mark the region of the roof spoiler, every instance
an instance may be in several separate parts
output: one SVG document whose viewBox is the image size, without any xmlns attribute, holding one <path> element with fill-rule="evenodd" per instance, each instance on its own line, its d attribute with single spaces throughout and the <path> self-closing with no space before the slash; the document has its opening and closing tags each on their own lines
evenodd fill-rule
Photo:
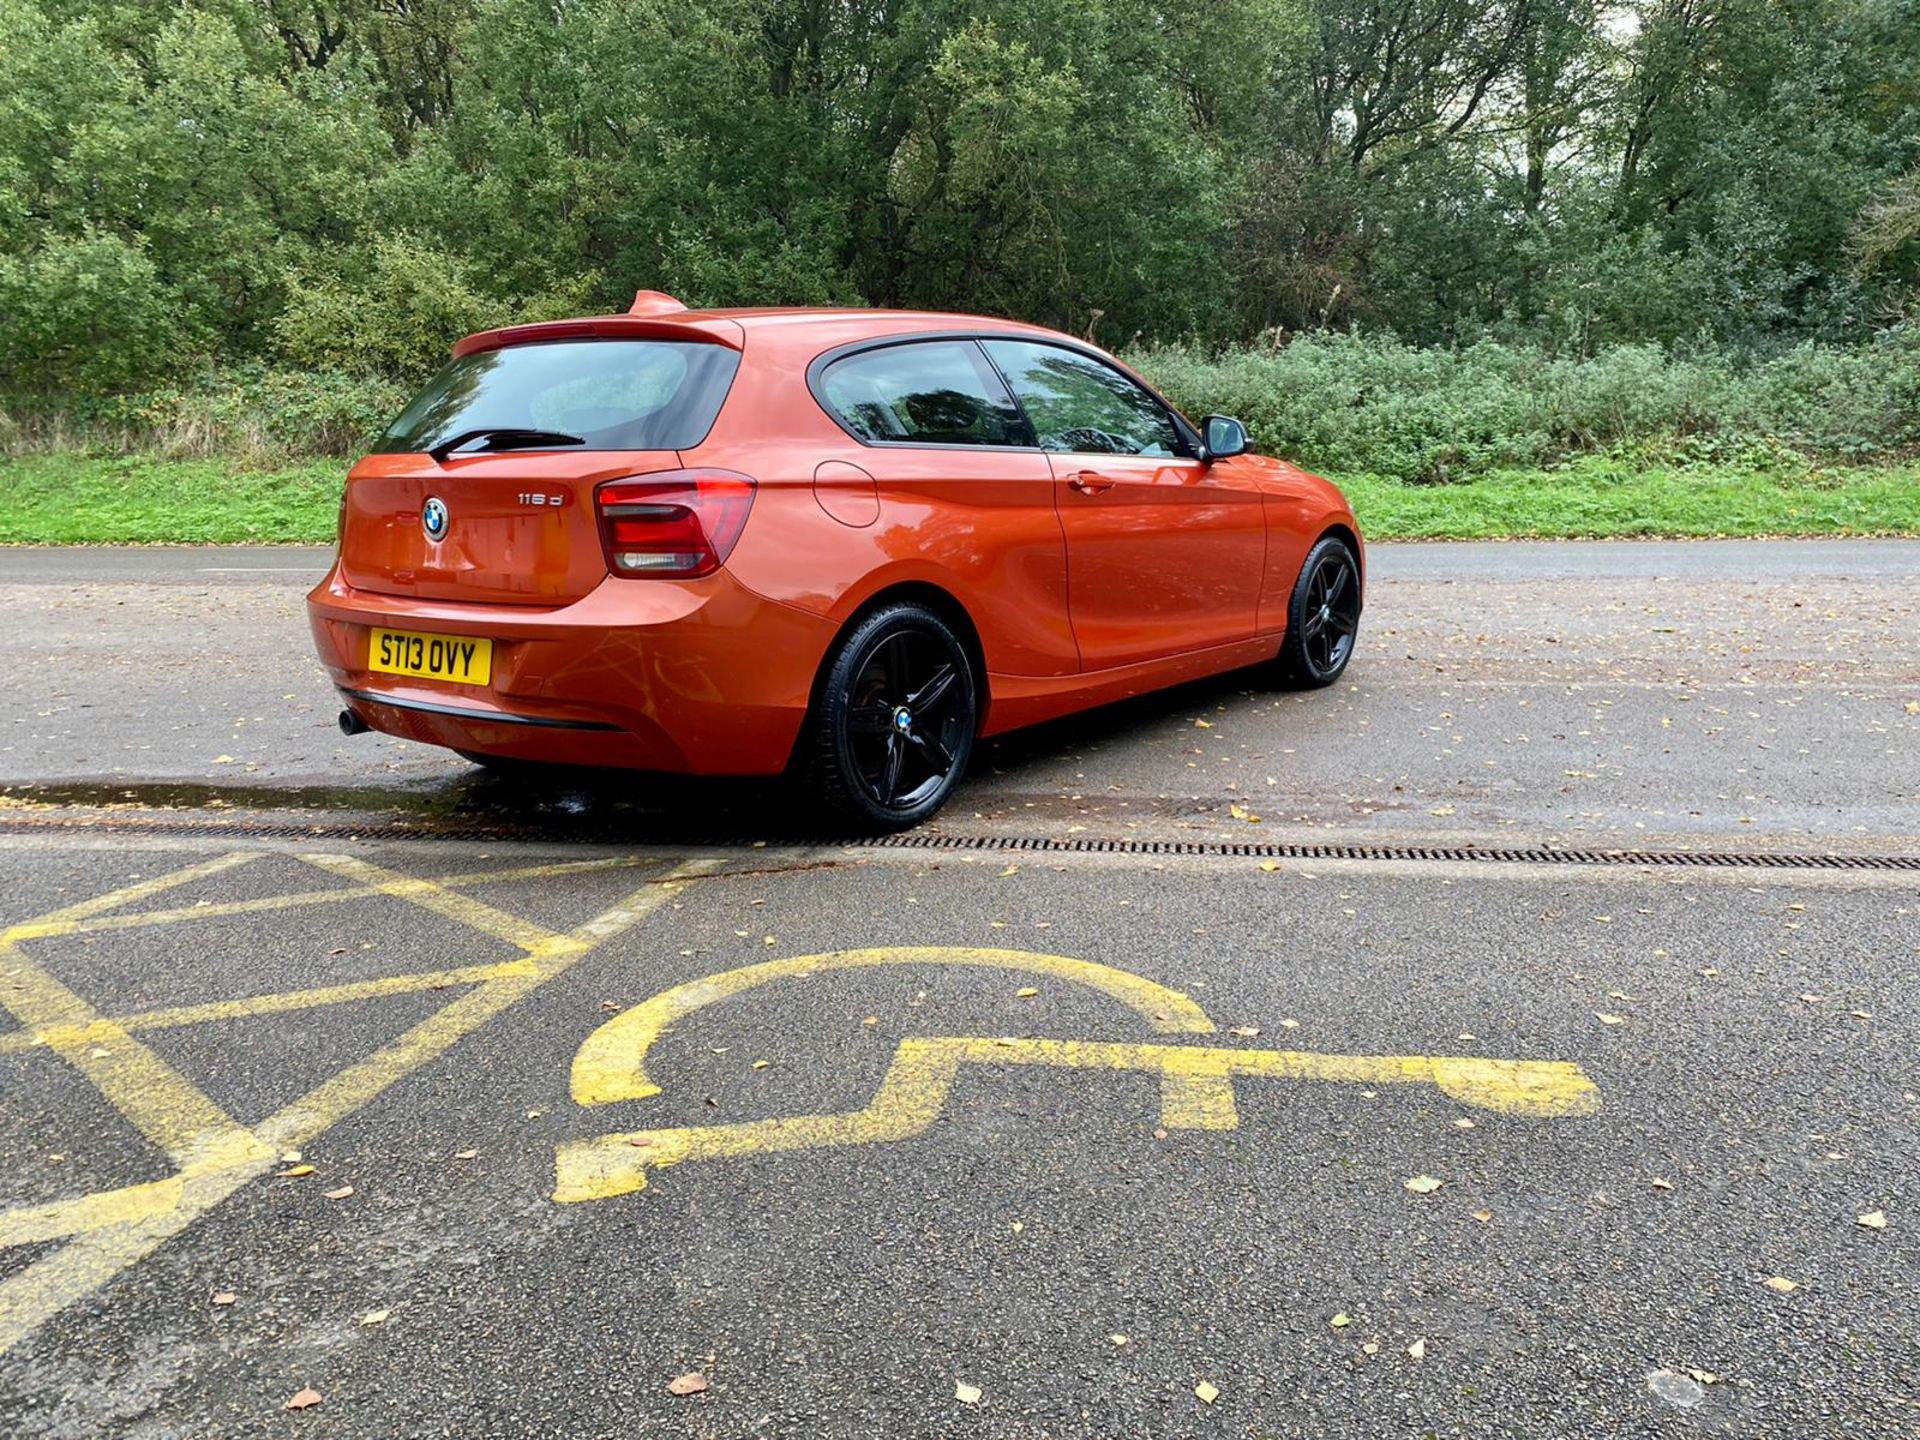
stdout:
<svg viewBox="0 0 1920 1440">
<path fill-rule="evenodd" d="M 697 315 L 686 311 L 674 300 L 674 310 L 650 314 L 624 314 L 522 324 L 469 335 L 455 344 L 452 352 L 455 357 L 517 345 L 552 341 L 606 339 L 699 341 L 719 344 L 738 351 L 744 348 L 744 332 L 737 323 L 725 317 Z"/>
</svg>

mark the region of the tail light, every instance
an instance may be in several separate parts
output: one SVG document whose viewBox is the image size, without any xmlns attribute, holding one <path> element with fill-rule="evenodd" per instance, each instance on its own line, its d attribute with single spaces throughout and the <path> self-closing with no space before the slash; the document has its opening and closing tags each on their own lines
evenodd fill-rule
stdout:
<svg viewBox="0 0 1920 1440">
<path fill-rule="evenodd" d="M 596 503 L 609 570 L 617 576 L 691 578 L 711 574 L 725 562 L 741 535 L 754 498 L 756 482 L 743 474 L 717 469 L 694 469 L 659 473 L 604 483 L 596 491 Z"/>
</svg>

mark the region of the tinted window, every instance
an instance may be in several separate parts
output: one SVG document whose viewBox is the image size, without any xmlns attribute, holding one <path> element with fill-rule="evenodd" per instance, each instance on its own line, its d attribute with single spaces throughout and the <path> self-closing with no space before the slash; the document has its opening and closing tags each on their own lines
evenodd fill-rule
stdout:
<svg viewBox="0 0 1920 1440">
<path fill-rule="evenodd" d="M 1055 346 L 1013 341 L 986 341 L 985 346 L 1015 392 L 1038 436 L 1039 445 L 1047 451 L 1171 456 L 1187 453 L 1165 408 L 1151 394 L 1117 370 L 1093 358 Z"/>
<path fill-rule="evenodd" d="M 849 355 L 826 366 L 819 385 L 827 408 L 855 435 L 864 440 L 945 444 L 1033 445 L 1032 439 L 1002 382 L 973 341 L 959 340 L 890 345 Z"/>
<path fill-rule="evenodd" d="M 700 444 L 710 429 L 737 369 L 738 353 L 721 345 L 688 341 L 588 340 L 529 344 L 476 353 L 455 359 L 441 370 L 384 434 L 375 451 L 387 453 L 419 453 L 466 431 L 489 427 L 549 430 L 582 437 L 587 449 L 618 450 L 684 449 Z"/>
</svg>

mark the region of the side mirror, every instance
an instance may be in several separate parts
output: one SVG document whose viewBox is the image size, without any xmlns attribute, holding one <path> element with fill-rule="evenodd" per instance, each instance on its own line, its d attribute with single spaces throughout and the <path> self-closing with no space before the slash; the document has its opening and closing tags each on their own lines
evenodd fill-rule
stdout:
<svg viewBox="0 0 1920 1440">
<path fill-rule="evenodd" d="M 1211 415 L 1204 418 L 1201 428 L 1204 451 L 1203 458 L 1209 460 L 1225 459 L 1245 453 L 1250 447 L 1246 426 L 1239 419 L 1218 415 Z"/>
</svg>

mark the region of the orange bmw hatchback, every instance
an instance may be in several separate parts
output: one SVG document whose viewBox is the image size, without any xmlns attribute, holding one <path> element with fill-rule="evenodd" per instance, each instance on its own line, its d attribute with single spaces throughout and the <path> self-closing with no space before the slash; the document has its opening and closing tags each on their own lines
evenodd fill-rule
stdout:
<svg viewBox="0 0 1920 1440">
<path fill-rule="evenodd" d="M 347 477 L 336 562 L 307 602 L 318 653 L 345 701 L 340 724 L 445 746 L 480 764 L 538 761 L 712 775 L 795 774 L 839 823 L 868 830 L 902 829 L 931 816 L 952 793 L 979 738 L 1219 671 L 1266 664 L 1283 684 L 1326 686 L 1348 665 L 1362 608 L 1364 551 L 1353 513 L 1335 486 L 1286 462 L 1249 453 L 1245 427 L 1222 415 L 1193 424 L 1112 356 L 1052 330 L 965 315 L 848 310 L 688 310 L 666 295 L 643 291 L 628 314 L 511 327 L 470 336 Z"/>
</svg>

